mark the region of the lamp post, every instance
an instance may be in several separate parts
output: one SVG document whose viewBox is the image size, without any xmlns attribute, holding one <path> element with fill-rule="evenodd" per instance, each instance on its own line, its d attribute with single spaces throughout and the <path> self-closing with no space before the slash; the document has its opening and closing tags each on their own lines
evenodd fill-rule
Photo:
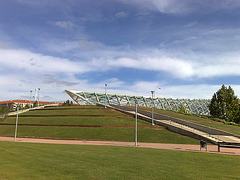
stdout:
<svg viewBox="0 0 240 180">
<path fill-rule="evenodd" d="M 107 91 L 107 84 L 105 84 L 105 91 L 106 101 L 107 99 L 107 93 L 106 95 Z M 105 104 L 105 109 L 106 107 L 106 102 Z"/>
<path fill-rule="evenodd" d="M 30 109 L 31 107 L 31 102 L 32 90 L 30 90 Z"/>
<path fill-rule="evenodd" d="M 18 119 L 19 105 L 18 103 L 17 105 L 17 110 L 16 123 L 15 130 L 14 141 L 16 141 L 17 131 Z"/>
<path fill-rule="evenodd" d="M 35 88 L 35 96 L 34 101 L 37 101 L 37 88 Z"/>
<path fill-rule="evenodd" d="M 155 106 L 154 99 L 153 100 L 155 93 L 156 89 L 153 91 L 151 91 L 152 95 L 152 125 L 156 125 L 154 123 L 154 110 Z M 162 88 L 157 88 L 160 89 Z"/>
<path fill-rule="evenodd" d="M 137 147 L 137 106 L 138 104 L 136 99 L 135 104 L 135 147 Z"/>
<path fill-rule="evenodd" d="M 39 106 L 39 96 L 40 88 L 38 88 L 38 108 Z"/>
</svg>

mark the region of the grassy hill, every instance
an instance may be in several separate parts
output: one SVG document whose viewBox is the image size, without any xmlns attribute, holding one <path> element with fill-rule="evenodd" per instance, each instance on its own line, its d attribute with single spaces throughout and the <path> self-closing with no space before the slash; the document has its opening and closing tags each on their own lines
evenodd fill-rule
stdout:
<svg viewBox="0 0 240 180">
<path fill-rule="evenodd" d="M 103 140 L 132 142 L 134 142 L 135 122 L 135 118 L 129 116 L 114 110 L 96 106 L 71 106 L 69 107 L 61 107 L 47 108 L 42 110 L 30 111 L 19 115 L 18 137 L 52 138 L 57 139 L 68 139 L 91 140 Z M 173 133 L 161 127 L 157 127 L 153 128 L 151 124 L 142 120 L 138 120 L 138 141 L 141 142 L 169 143 L 190 144 L 199 144 L 199 141 L 188 137 Z M 0 136 L 14 136 L 15 121 L 17 117 L 8 117 L 0 122 Z M 69 115 L 67 116 L 61 116 L 63 115 Z"/>
<path fill-rule="evenodd" d="M 68 106 L 66 107 L 54 107 L 27 112 L 19 115 L 18 137 L 52 138 L 57 139 L 68 139 L 91 140 L 104 140 L 117 141 L 134 142 L 134 134 L 135 118 L 111 109 L 97 106 Z M 159 126 L 153 126 L 149 123 L 142 120 L 138 120 L 138 142 L 170 143 L 189 144 L 199 144 L 199 141 L 191 138 L 173 133 Z M 203 118 L 192 115 L 186 115 L 173 112 L 155 109 L 154 112 L 173 117 L 215 128 L 240 135 L 240 127 L 236 126 L 228 125 L 218 122 L 213 121 L 208 118 Z M 0 136 L 14 136 L 14 132 L 16 117 L 9 117 L 0 121 Z M 151 111 L 151 108 L 139 107 L 142 109 Z"/>
<path fill-rule="evenodd" d="M 190 179 L 239 179 L 240 175 L 239 169 L 240 163 L 240 156 L 204 153 L 153 149 L 130 147 L 97 146 L 81 145 L 45 144 L 10 142 L 0 142 L 0 158 L 1 164 L 0 173 L 1 179 L 88 179 Z M 28 112 L 19 116 L 18 137 L 34 137 L 45 138 L 68 139 L 104 140 L 127 141 L 134 141 L 134 127 L 135 119 L 124 114 L 112 110 L 94 106 L 79 106 L 75 107 L 67 107 L 49 108 L 42 110 Z M 193 144 L 199 144 L 199 141 L 170 132 L 161 127 L 152 128 L 151 124 L 142 120 L 138 120 L 138 138 L 140 142 L 180 143 Z M 17 117 L 9 117 L 0 122 L 0 136 L 14 136 L 15 121 Z M 178 116 L 199 123 L 211 124 L 209 120 L 205 120 L 201 118 L 188 116 L 161 111 L 161 112 L 171 116 Z M 219 124 L 220 128 L 224 128 L 225 124 Z M 69 115 L 64 117 L 61 115 Z"/>
</svg>

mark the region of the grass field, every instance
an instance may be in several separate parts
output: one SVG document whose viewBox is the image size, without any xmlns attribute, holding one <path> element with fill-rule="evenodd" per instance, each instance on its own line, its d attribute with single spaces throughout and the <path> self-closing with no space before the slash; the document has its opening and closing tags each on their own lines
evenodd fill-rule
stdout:
<svg viewBox="0 0 240 180">
<path fill-rule="evenodd" d="M 65 127 L 54 127 L 22 126 L 18 126 L 18 133 L 17 137 L 28 137 L 41 138 L 64 139 L 68 139 L 91 140 L 100 140 L 130 142 L 134 142 L 134 128 L 99 128 Z M 159 129 L 161 130 L 149 129 L 138 129 L 138 141 L 141 142 L 164 143 L 187 144 L 199 144 L 199 141 L 188 137 L 184 136 L 165 130 Z M 14 136 L 14 132 L 15 126 L 0 126 L 0 136 Z"/>
<path fill-rule="evenodd" d="M 85 105 L 77 106 L 79 105 L 75 106 L 67 106 L 57 107 L 59 106 L 55 107 L 47 107 L 47 109 L 57 109 L 55 108 L 59 109 L 63 108 L 70 109 L 74 109 L 72 108 L 77 109 L 85 109 L 83 108 L 87 109 L 91 108 L 95 109 L 98 108 L 102 109 L 104 107 L 92 105 Z"/>
<path fill-rule="evenodd" d="M 51 124 L 74 125 L 98 125 L 102 126 L 106 125 L 113 126 L 134 126 L 135 120 L 134 118 L 128 118 L 120 117 L 122 118 L 114 117 L 20 117 L 19 120 L 19 124 L 29 123 L 40 124 Z M 15 123 L 16 119 L 16 117 L 9 117 L 3 121 L 1 122 L 8 123 Z M 139 121 L 138 125 L 141 126 L 146 126 L 151 127 L 151 124 L 148 123 L 144 121 Z"/>
<path fill-rule="evenodd" d="M 240 156 L 190 152 L 150 149 L 143 148 L 125 147 L 95 146 L 79 145 L 67 145 L 45 144 L 24 143 L 4 142 L 0 142 L 0 159 L 1 163 L 0 174 L 1 179 L 16 179 L 20 180 L 37 179 L 99 179 L 145 179 L 201 179 L 239 179 L 240 175 L 239 166 L 240 168 Z"/>
<path fill-rule="evenodd" d="M 240 156 L 192 152 L 153 149 L 129 147 L 96 146 L 82 145 L 37 144 L 33 143 L 5 142 L 0 142 L 0 179 L 71 179 L 138 179 L 203 179 L 239 179 L 240 175 Z M 134 142 L 134 128 L 120 127 L 116 126 L 134 126 L 135 119 L 125 115 L 116 111 L 109 111 L 96 106 L 71 106 L 66 109 L 34 111 L 28 113 L 28 115 L 80 115 L 84 114 L 89 115 L 115 115 L 124 117 L 23 117 L 19 116 L 19 124 L 38 124 L 61 125 L 84 125 L 115 126 L 115 127 L 70 127 L 48 126 L 18 126 L 18 137 L 27 137 L 61 139 L 109 140 L 110 141 L 117 141 Z M 176 134 L 161 128 L 157 129 L 150 129 L 151 124 L 142 120 L 138 120 L 138 125 L 145 128 L 138 128 L 138 142 L 144 142 L 167 143 L 190 144 L 199 144 L 199 141 L 188 137 Z M 14 136 L 15 126 L 5 125 L 0 125 L 0 136 Z M 210 120 L 192 116 L 188 116 L 161 111 L 167 115 L 179 116 L 183 119 L 190 119 L 208 124 Z M 14 124 L 16 119 L 15 117 L 9 117 L 0 122 Z M 225 128 L 223 124 L 211 124 L 212 125 L 219 125 L 220 129 Z"/>
<path fill-rule="evenodd" d="M 106 110 L 105 108 L 94 106 L 71 106 L 63 110 L 62 107 L 56 108 L 55 106 L 54 109 L 60 109 L 58 110 L 49 110 L 33 111 L 22 114 L 25 115 L 29 114 L 34 115 L 52 115 L 53 112 L 56 115 L 66 115 L 79 114 L 83 113 L 89 115 L 93 114 L 96 115 L 109 115 L 124 116 L 122 117 L 23 117 L 19 116 L 18 124 L 37 124 L 60 125 L 71 125 L 104 126 L 109 126 L 107 127 L 69 127 L 47 126 L 18 126 L 18 137 L 52 138 L 57 139 L 69 139 L 92 140 L 104 140 L 130 142 L 134 142 L 134 135 L 135 129 L 133 128 L 135 125 L 135 118 L 127 117 L 127 115 L 121 113 L 116 111 L 110 110 Z M 138 120 L 138 127 L 146 127 L 144 128 L 138 128 L 138 141 L 141 142 L 167 143 L 190 144 L 199 144 L 199 141 L 194 139 L 171 132 L 164 129 L 149 129 L 149 127 L 152 127 L 151 123 L 142 120 Z M 0 136 L 14 136 L 14 130 L 15 126 L 0 125 Z M 6 123 L 15 124 L 16 117 L 8 117 L 0 122 L 0 123 Z M 132 128 L 128 128 L 128 126 L 132 126 Z M 73 107 L 77 110 L 72 110 Z M 119 126 L 117 127 L 110 127 L 112 126 Z M 89 108 L 93 108 L 90 111 Z M 125 128 L 121 126 L 126 126 Z"/>
<path fill-rule="evenodd" d="M 107 110 L 101 110 L 99 107 L 99 110 L 93 109 L 92 110 L 86 109 L 77 109 L 78 108 L 74 109 L 58 110 L 48 110 L 50 111 L 46 110 L 37 111 L 30 111 L 23 114 L 26 115 L 123 115 L 122 113 L 115 111 L 111 110 L 105 111 Z M 21 115 L 22 114 L 18 115 L 21 116 Z"/>
</svg>

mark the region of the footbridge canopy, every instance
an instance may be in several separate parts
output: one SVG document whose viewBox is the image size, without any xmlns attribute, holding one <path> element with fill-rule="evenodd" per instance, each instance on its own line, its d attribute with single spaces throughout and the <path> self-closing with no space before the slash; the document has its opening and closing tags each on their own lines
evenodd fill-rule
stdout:
<svg viewBox="0 0 240 180">
<path fill-rule="evenodd" d="M 139 106 L 154 107 L 160 109 L 177 111 L 180 109 L 181 105 L 183 105 L 186 111 L 191 114 L 209 115 L 209 111 L 208 107 L 207 107 L 211 100 L 207 99 L 181 99 L 165 98 L 161 98 L 157 97 L 155 98 L 139 96 L 108 94 L 91 92 L 77 91 L 69 90 L 65 90 L 66 92 L 77 104 L 82 105 L 94 105 L 98 104 L 109 105 L 111 104 L 125 106 L 135 106 L 136 101 L 137 102 Z"/>
</svg>

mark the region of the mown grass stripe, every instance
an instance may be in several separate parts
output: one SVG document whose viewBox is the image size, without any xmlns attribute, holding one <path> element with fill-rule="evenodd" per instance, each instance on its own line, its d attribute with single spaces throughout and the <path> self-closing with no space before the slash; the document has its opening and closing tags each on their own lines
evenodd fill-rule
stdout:
<svg viewBox="0 0 240 180">
<path fill-rule="evenodd" d="M 198 179 L 239 179 L 240 175 L 239 167 L 240 165 L 240 156 L 204 153 L 166 150 L 128 147 L 97 146 L 81 145 L 45 144 L 26 143 L 0 142 L 0 156 L 1 166 L 0 171 L 1 179 L 69 179 L 96 179 L 100 180 L 111 179 L 136 179 L 140 180 L 151 179 Z"/>
</svg>

